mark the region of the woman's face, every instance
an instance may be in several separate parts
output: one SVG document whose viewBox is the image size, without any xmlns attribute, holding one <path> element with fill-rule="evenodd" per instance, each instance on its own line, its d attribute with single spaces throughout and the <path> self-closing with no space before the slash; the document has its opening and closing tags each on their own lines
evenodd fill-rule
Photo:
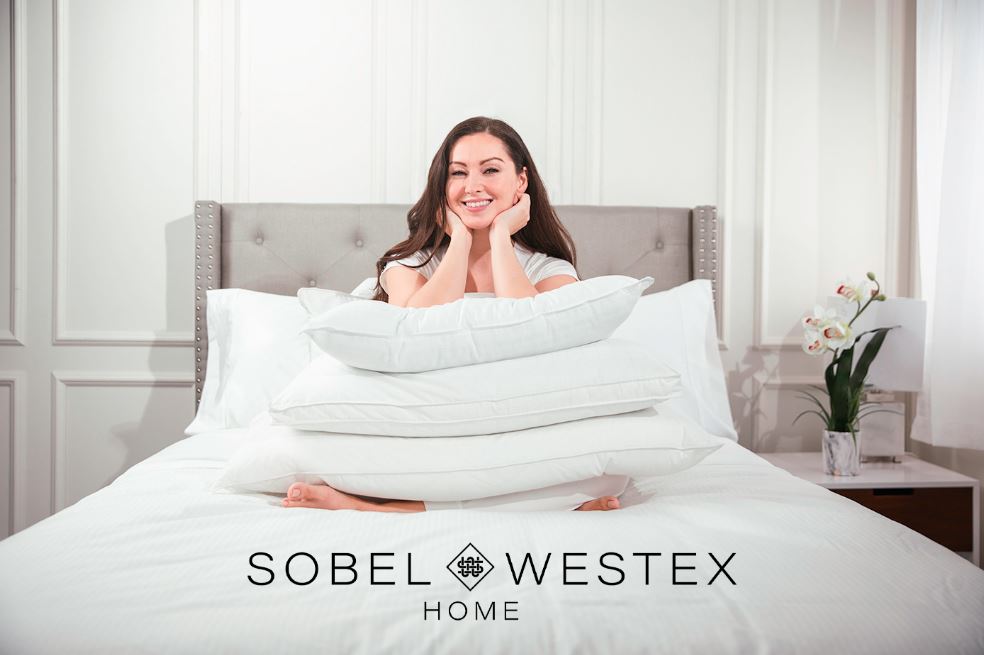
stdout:
<svg viewBox="0 0 984 655">
<path fill-rule="evenodd" d="M 469 229 L 485 229 L 490 225 L 495 216 L 515 204 L 527 187 L 527 174 L 525 168 L 518 174 L 504 144 L 499 138 L 487 133 L 477 133 L 461 137 L 453 146 L 449 166 L 446 192 L 449 206 Z"/>
</svg>

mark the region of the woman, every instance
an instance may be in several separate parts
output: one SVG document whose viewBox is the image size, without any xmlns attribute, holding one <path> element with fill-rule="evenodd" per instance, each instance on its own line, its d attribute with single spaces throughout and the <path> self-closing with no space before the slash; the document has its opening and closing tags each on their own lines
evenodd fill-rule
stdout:
<svg viewBox="0 0 984 655">
<path fill-rule="evenodd" d="M 423 195 L 408 213 L 409 238 L 387 251 L 377 264 L 377 286 L 375 299 L 406 307 L 424 307 L 452 302 L 470 293 L 516 298 L 533 296 L 577 281 L 573 241 L 550 205 L 543 182 L 521 137 L 503 121 L 477 116 L 457 124 L 446 137 L 432 161 Z M 394 512 L 419 512 L 429 508 L 421 501 L 375 500 L 349 495 L 325 485 L 294 484 L 289 489 L 283 506 Z M 453 505 L 460 507 L 508 507 L 534 509 L 539 498 L 571 498 L 594 489 L 624 488 L 624 481 L 603 478 Z M 607 510 L 620 508 L 617 496 L 603 495 L 578 505 L 577 510 Z M 428 503 L 430 509 L 448 504 Z"/>
</svg>

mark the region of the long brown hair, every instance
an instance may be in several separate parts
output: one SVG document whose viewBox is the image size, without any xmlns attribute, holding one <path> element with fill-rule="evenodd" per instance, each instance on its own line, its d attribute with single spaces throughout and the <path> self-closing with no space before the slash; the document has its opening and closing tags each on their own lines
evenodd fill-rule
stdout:
<svg viewBox="0 0 984 655">
<path fill-rule="evenodd" d="M 427 247 L 431 247 L 431 254 L 415 269 L 428 263 L 440 247 L 451 241 L 443 226 L 447 219 L 446 215 L 448 170 L 452 149 L 460 138 L 477 133 L 487 133 L 500 139 L 505 146 L 518 174 L 526 167 L 528 179 L 526 192 L 530 197 L 530 221 L 511 238 L 531 251 L 568 261 L 576 267 L 576 253 L 572 238 L 557 216 L 549 201 L 546 189 L 539 175 L 528 149 L 519 134 L 510 126 L 501 120 L 479 116 L 467 119 L 455 126 L 444 139 L 432 161 L 423 193 L 407 214 L 409 237 L 389 249 L 377 262 L 377 282 L 374 299 L 388 302 L 388 294 L 382 289 L 379 279 L 387 263 L 405 258 Z"/>
</svg>

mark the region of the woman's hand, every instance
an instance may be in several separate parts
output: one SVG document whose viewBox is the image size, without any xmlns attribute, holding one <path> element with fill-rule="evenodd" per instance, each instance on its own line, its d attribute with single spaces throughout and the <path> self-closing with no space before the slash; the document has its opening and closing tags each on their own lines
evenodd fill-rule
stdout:
<svg viewBox="0 0 984 655">
<path fill-rule="evenodd" d="M 459 216 L 451 209 L 449 205 L 445 205 L 446 215 L 446 220 L 444 224 L 444 230 L 448 235 L 453 237 L 454 233 L 467 234 L 468 237 L 472 236 L 471 230 L 464 224 Z"/>
<path fill-rule="evenodd" d="M 497 215 L 493 220 L 490 227 L 491 231 L 505 230 L 511 236 L 527 225 L 530 219 L 531 200 L 529 195 L 524 193 L 520 197 L 517 203 L 508 209 Z"/>
</svg>

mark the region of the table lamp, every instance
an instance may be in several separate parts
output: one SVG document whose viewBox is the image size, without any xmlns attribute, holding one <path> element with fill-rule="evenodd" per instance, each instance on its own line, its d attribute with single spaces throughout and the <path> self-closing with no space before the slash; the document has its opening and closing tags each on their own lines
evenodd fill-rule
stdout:
<svg viewBox="0 0 984 655">
<path fill-rule="evenodd" d="M 903 298 L 891 298 L 881 302 L 875 302 L 857 319 L 852 327 L 856 334 L 880 327 L 898 326 L 889 331 L 881 348 L 870 368 L 866 381 L 865 401 L 878 403 L 861 408 L 862 415 L 871 410 L 884 409 L 888 412 L 868 413 L 859 423 L 862 461 L 886 460 L 899 461 L 905 450 L 905 403 L 892 392 L 914 392 L 922 389 L 923 379 L 926 319 L 926 303 L 922 300 Z M 861 352 L 861 346 L 870 339 L 869 335 L 861 339 L 855 353 Z"/>
</svg>

